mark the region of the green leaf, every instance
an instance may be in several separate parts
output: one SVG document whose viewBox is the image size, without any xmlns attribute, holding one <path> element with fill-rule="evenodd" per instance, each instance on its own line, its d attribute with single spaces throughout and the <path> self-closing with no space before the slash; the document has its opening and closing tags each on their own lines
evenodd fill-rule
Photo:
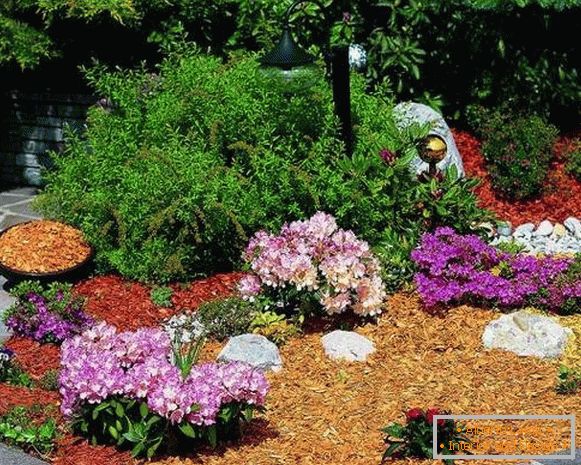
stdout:
<svg viewBox="0 0 581 465">
<path fill-rule="evenodd" d="M 144 402 L 140 404 L 139 409 L 141 417 L 145 419 L 147 416 L 149 412 L 149 410 L 147 404 Z"/>
<path fill-rule="evenodd" d="M 382 430 L 383 432 L 392 437 L 400 439 L 404 437 L 403 436 L 405 432 L 405 427 L 397 423 L 392 423 Z"/>
<path fill-rule="evenodd" d="M 216 425 L 212 425 L 208 427 L 207 432 L 207 437 L 210 444 L 212 448 L 216 448 L 218 443 L 217 438 L 217 429 Z"/>
<path fill-rule="evenodd" d="M 121 403 L 116 403 L 115 408 L 115 413 L 119 418 L 123 418 L 124 414 L 125 414 L 123 406 Z"/>
<path fill-rule="evenodd" d="M 141 442 L 140 442 L 134 446 L 131 451 L 131 455 L 134 457 L 139 457 L 137 456 L 141 455 L 145 448 L 144 444 Z"/>
<path fill-rule="evenodd" d="M 115 427 L 111 425 L 111 426 L 108 427 L 108 431 L 112 438 L 116 440 L 120 439 L 119 438 L 119 433 Z"/>
<path fill-rule="evenodd" d="M 196 438 L 196 432 L 193 427 L 190 423 L 185 422 L 179 425 L 179 427 L 180 431 L 186 436 L 192 438 Z"/>
</svg>

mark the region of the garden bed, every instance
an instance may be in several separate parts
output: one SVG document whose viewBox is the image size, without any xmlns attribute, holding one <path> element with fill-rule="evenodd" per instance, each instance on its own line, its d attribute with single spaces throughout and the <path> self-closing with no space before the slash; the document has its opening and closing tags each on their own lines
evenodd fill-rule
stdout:
<svg viewBox="0 0 581 465">
<path fill-rule="evenodd" d="M 538 223 L 546 219 L 555 222 L 562 222 L 568 217 L 572 216 L 577 217 L 581 216 L 581 184 L 565 171 L 566 161 L 565 156 L 571 149 L 576 139 L 572 137 L 562 136 L 554 146 L 555 157 L 551 164 L 548 177 L 541 197 L 528 200 L 510 200 L 499 197 L 492 186 L 481 149 L 481 143 L 477 138 L 466 132 L 455 130 L 454 135 L 457 146 L 463 158 L 464 167 L 468 176 L 479 178 L 480 184 L 475 188 L 475 192 L 479 198 L 481 207 L 489 209 L 498 215 L 499 219 L 511 221 L 514 226 L 529 222 Z"/>
<path fill-rule="evenodd" d="M 562 396 L 555 393 L 555 375 L 559 362 L 520 357 L 507 352 L 483 350 L 480 338 L 486 324 L 499 315 L 494 311 L 462 306 L 453 309 L 443 318 L 426 314 L 416 296 L 401 293 L 391 297 L 377 325 L 370 324 L 356 330 L 374 342 L 377 350 L 365 363 L 337 363 L 326 358 L 320 340 L 323 333 L 339 324 L 336 319 L 318 319 L 307 325 L 303 336 L 291 340 L 280 348 L 284 366 L 280 373 L 269 375 L 271 390 L 267 399 L 267 412 L 252 423 L 240 443 L 217 449 L 203 448 L 186 458 L 160 458 L 155 463 L 169 465 L 202 463 L 207 464 L 240 463 L 267 464 L 321 463 L 336 464 L 363 464 L 378 463 L 384 449 L 382 428 L 391 421 L 403 419 L 405 409 L 415 406 L 436 406 L 458 413 L 566 414 L 581 411 L 581 396 Z M 204 300 L 228 294 L 241 275 L 229 274 L 198 281 L 176 292 L 173 301 L 175 308 L 152 310 L 146 287 L 113 277 L 98 277 L 80 284 L 76 290 L 88 298 L 88 313 L 125 328 L 156 324 L 178 308 L 195 306 Z M 118 452 L 112 447 L 90 446 L 85 439 L 67 435 L 59 441 L 54 464 L 63 465 L 126 465 L 134 462 L 127 453 Z M 37 376 L 56 365 L 55 347 L 14 338 L 8 345 L 17 350 L 19 362 Z M 15 404 L 59 402 L 55 392 L 0 385 L 0 413 Z M 215 358 L 222 345 L 212 341 L 206 347 L 202 358 L 209 361 Z"/>
</svg>

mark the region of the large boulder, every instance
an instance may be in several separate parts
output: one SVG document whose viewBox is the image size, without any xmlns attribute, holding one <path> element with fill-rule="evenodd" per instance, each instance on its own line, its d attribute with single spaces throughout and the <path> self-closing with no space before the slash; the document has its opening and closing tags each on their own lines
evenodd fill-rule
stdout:
<svg viewBox="0 0 581 465">
<path fill-rule="evenodd" d="M 349 331 L 335 330 L 322 337 L 321 341 L 326 355 L 330 358 L 336 360 L 359 361 L 365 361 L 368 355 L 375 351 L 374 344 L 368 339 L 354 332 Z"/>
<path fill-rule="evenodd" d="M 443 117 L 433 109 L 426 105 L 412 102 L 405 102 L 397 104 L 394 110 L 394 114 L 398 127 L 402 129 L 414 124 L 430 124 L 431 128 L 428 134 L 437 135 L 443 138 L 447 145 L 447 153 L 444 159 L 437 164 L 438 168 L 443 171 L 452 165 L 456 166 L 459 177 L 464 177 L 465 174 L 461 157 L 451 132 Z M 418 174 L 428 169 L 429 165 L 417 156 L 411 161 L 411 168 Z"/>
<path fill-rule="evenodd" d="M 550 317 L 532 314 L 522 310 L 515 313 L 504 315 L 488 324 L 482 337 L 484 347 L 492 349 L 501 349 L 515 353 L 520 356 L 534 356 L 544 358 L 555 358 L 562 354 L 572 333 L 570 329 L 560 325 Z"/>
<path fill-rule="evenodd" d="M 276 372 L 281 370 L 282 366 L 282 361 L 277 346 L 262 335 L 252 334 L 244 334 L 230 338 L 228 342 L 218 356 L 218 361 L 223 362 L 241 361 L 246 363 L 263 371 L 271 370 Z"/>
</svg>

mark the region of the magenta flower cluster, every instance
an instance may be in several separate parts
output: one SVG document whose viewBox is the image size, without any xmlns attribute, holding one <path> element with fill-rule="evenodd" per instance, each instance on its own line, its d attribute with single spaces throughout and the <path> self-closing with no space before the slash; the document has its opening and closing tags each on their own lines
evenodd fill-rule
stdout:
<svg viewBox="0 0 581 465">
<path fill-rule="evenodd" d="M 17 303 L 7 311 L 6 320 L 6 326 L 13 330 L 15 334 L 33 339 L 42 342 L 60 342 L 74 335 L 79 333 L 93 324 L 94 320 L 82 311 L 82 301 L 66 296 L 59 291 L 52 302 L 49 298 L 37 292 L 29 292 L 24 297 L 20 297 Z"/>
<path fill-rule="evenodd" d="M 349 308 L 359 315 L 375 315 L 380 313 L 386 295 L 380 274 L 379 263 L 371 252 L 367 243 L 358 239 L 352 231 L 340 229 L 332 216 L 322 212 L 318 212 L 308 220 L 292 222 L 283 226 L 279 235 L 270 234 L 264 231 L 257 232 L 251 240 L 244 254 L 244 258 L 253 272 L 241 280 L 239 289 L 244 298 L 254 298 L 267 288 L 276 289 L 291 288 L 300 292 L 313 293 L 326 312 L 330 314 L 342 312 Z"/>
<path fill-rule="evenodd" d="M 97 404 L 111 396 L 120 396 L 146 402 L 150 410 L 176 424 L 186 421 L 198 426 L 215 424 L 217 415 L 221 407 L 230 402 L 259 406 L 263 406 L 269 386 L 264 375 L 247 364 L 236 362 L 224 364 L 210 363 L 194 366 L 188 376 L 184 379 L 177 367 L 171 364 L 171 346 L 169 336 L 160 329 L 146 328 L 131 332 L 118 333 L 114 327 L 102 322 L 82 334 L 68 340 L 62 345 L 61 355 L 60 392 L 62 396 L 61 412 L 70 418 L 84 403 Z"/>
<path fill-rule="evenodd" d="M 557 312 L 568 300 L 581 298 L 581 283 L 565 279 L 566 274 L 574 260 L 569 258 L 538 257 L 522 254 L 512 255 L 498 250 L 474 235 L 459 235 L 452 228 L 443 227 L 423 235 L 419 247 L 412 252 L 412 258 L 419 270 L 416 274 L 415 281 L 422 300 L 429 308 L 438 304 L 458 303 L 468 301 L 498 305 L 506 307 L 516 307 L 526 305 L 537 305 Z"/>
</svg>

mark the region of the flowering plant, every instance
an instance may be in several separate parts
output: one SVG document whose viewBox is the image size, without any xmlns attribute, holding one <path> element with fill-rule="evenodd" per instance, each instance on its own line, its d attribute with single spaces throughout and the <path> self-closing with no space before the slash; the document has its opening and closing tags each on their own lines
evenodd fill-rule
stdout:
<svg viewBox="0 0 581 465">
<path fill-rule="evenodd" d="M 383 456 L 383 462 L 391 457 L 395 459 L 409 457 L 433 459 L 433 424 L 435 415 L 446 415 L 450 413 L 434 407 L 430 408 L 425 411 L 420 408 L 416 407 L 406 411 L 406 424 L 392 423 L 382 430 L 386 435 L 385 440 L 387 448 Z M 438 443 L 444 446 L 439 449 L 440 454 L 449 455 L 454 453 L 452 445 L 462 442 L 466 443 L 470 442 L 465 435 L 465 427 L 451 419 L 437 419 Z M 444 460 L 445 463 L 451 463 L 451 460 Z"/>
<path fill-rule="evenodd" d="M 415 279 L 421 298 L 428 307 L 465 301 L 472 301 L 510 307 L 529 305 L 556 311 L 579 307 L 581 300 L 581 280 L 571 278 L 570 273 L 573 269 L 574 260 L 569 258 L 538 257 L 522 254 L 510 254 L 499 250 L 489 245 L 475 235 L 459 235 L 453 229 L 444 227 L 423 235 L 419 247 L 411 253 L 412 258 L 419 270 L 416 274 Z"/>
<path fill-rule="evenodd" d="M 240 362 L 224 364 L 210 363 L 192 366 L 186 371 L 172 364 L 175 352 L 168 334 L 159 329 L 146 328 L 133 332 L 118 333 L 114 327 L 102 323 L 64 342 L 61 353 L 60 391 L 62 396 L 61 412 L 66 416 L 74 418 L 77 430 L 91 437 L 94 442 L 113 442 L 119 445 L 132 444 L 132 455 L 153 456 L 162 443 L 171 449 L 176 437 L 208 440 L 213 445 L 220 438 L 237 434 L 240 424 L 252 417 L 253 411 L 263 406 L 268 388 L 268 384 L 263 374 Z"/>
<path fill-rule="evenodd" d="M 0 382 L 5 382 L 9 384 L 22 386 L 31 387 L 33 383 L 30 377 L 14 360 L 14 352 L 8 348 L 0 347 Z"/>
<path fill-rule="evenodd" d="M 71 292 L 71 284 L 53 283 L 46 290 L 37 282 L 26 281 L 15 286 L 11 293 L 17 299 L 16 303 L 6 311 L 3 318 L 7 327 L 13 330 L 15 334 L 33 339 L 40 342 L 51 342 L 58 343 L 80 332 L 93 324 L 93 319 L 83 312 L 83 300 L 73 296 Z"/>
<path fill-rule="evenodd" d="M 292 301 L 304 302 L 313 299 L 319 303 L 328 314 L 340 313 L 351 307 L 359 315 L 379 315 L 386 294 L 379 272 L 379 263 L 371 252 L 367 243 L 358 239 L 353 232 L 340 229 L 331 215 L 319 211 L 308 220 L 292 222 L 283 226 L 279 235 L 270 234 L 264 231 L 258 231 L 250 241 L 243 257 L 253 272 L 241 280 L 239 289 L 244 298 L 251 299 L 265 292 L 273 294 L 278 302 L 283 302 L 287 305 Z"/>
</svg>

